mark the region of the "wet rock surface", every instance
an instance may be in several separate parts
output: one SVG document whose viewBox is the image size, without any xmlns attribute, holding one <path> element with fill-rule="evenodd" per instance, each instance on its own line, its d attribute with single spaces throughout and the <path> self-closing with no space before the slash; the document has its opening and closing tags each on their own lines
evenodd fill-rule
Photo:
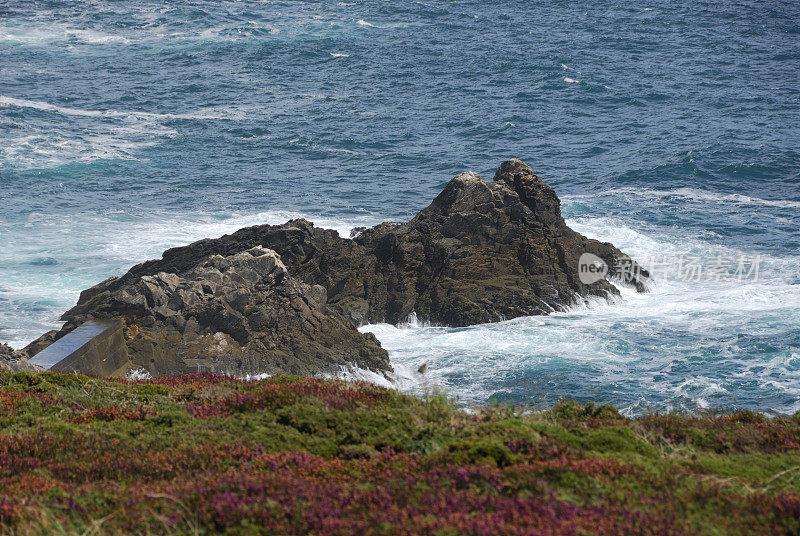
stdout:
<svg viewBox="0 0 800 536">
<path fill-rule="evenodd" d="M 112 278 L 81 293 L 78 305 L 63 316 L 66 331 L 91 318 L 123 317 L 128 325 L 127 337 L 133 364 L 157 374 L 181 372 L 204 366 L 235 373 L 264 372 L 313 373 L 331 371 L 346 363 L 376 370 L 389 370 L 387 354 L 372 335 L 360 335 L 355 325 L 376 322 L 400 323 L 414 313 L 422 320 L 445 325 L 462 326 L 561 311 L 591 296 L 612 297 L 619 292 L 606 278 L 586 285 L 579 275 L 579 257 L 590 252 L 607 264 L 610 276 L 643 292 L 650 276 L 611 244 L 589 239 L 570 229 L 562 218 L 558 196 L 524 162 L 514 159 L 503 163 L 490 183 L 471 171 L 453 178 L 431 204 L 406 223 L 385 223 L 359 231 L 350 239 L 301 219 L 274 226 L 264 225 L 245 228 L 228 235 L 165 251 L 162 258 L 137 265 L 121 278 Z M 45 345 L 55 336 L 51 333 L 31 344 Z"/>
<path fill-rule="evenodd" d="M 567 227 L 560 211 L 560 202 L 554 191 L 518 159 L 502 163 L 491 182 L 485 182 L 476 173 L 465 173 L 454 178 L 432 204 L 407 223 L 396 225 L 385 224 L 361 232 L 354 241 L 366 251 L 360 267 L 332 285 L 331 302 L 340 303 L 356 320 L 400 322 L 413 312 L 421 319 L 444 325 L 463 326 L 560 311 L 589 296 L 611 296 L 619 293 L 605 278 L 589 286 L 581 282 L 578 271 L 580 255 L 591 253 L 604 260 L 613 272 L 624 254 L 612 245 L 588 239 Z M 644 290 L 644 282 L 628 277 L 626 282 Z M 644 281 L 648 275 L 641 270 L 638 274 Z"/>
</svg>

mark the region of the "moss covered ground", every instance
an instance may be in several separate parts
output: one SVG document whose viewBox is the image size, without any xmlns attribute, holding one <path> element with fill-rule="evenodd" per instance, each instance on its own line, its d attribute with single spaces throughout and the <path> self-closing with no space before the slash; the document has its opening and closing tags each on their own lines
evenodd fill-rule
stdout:
<svg viewBox="0 0 800 536">
<path fill-rule="evenodd" d="M 690 535 L 800 535 L 800 416 L 770 418 L 744 411 L 699 415 L 652 415 L 626 419 L 613 408 L 567 402 L 540 413 L 499 406 L 466 413 L 438 394 L 418 399 L 368 384 L 281 376 L 252 383 L 208 374 L 129 382 L 100 380 L 79 375 L 0 373 L 0 534 L 190 534 L 377 534 Z"/>
</svg>

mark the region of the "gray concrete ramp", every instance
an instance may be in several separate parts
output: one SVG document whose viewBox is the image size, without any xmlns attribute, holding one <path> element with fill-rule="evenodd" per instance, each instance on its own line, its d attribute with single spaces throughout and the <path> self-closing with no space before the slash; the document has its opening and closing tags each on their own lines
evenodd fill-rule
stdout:
<svg viewBox="0 0 800 536">
<path fill-rule="evenodd" d="M 110 376 L 128 361 L 128 356 L 123 331 L 123 323 L 119 320 L 95 320 L 86 322 L 49 346 L 31 358 L 29 363 L 57 372 L 76 372 L 104 377 Z"/>
</svg>

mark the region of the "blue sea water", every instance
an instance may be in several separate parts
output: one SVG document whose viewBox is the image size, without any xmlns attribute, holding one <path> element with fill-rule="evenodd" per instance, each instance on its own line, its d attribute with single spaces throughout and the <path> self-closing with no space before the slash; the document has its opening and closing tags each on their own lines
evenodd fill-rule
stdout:
<svg viewBox="0 0 800 536">
<path fill-rule="evenodd" d="M 492 397 L 545 405 L 565 396 L 612 403 L 631 413 L 653 409 L 731 406 L 788 412 L 800 411 L 800 11 L 795 1 L 700 2 L 581 2 L 375 1 L 317 2 L 13 0 L 0 3 L 0 340 L 21 346 L 57 324 L 58 315 L 74 303 L 80 290 L 171 247 L 257 223 L 278 223 L 299 215 L 344 232 L 355 226 L 407 218 L 428 204 L 452 176 L 471 168 L 489 178 L 499 163 L 512 156 L 524 159 L 560 194 L 569 224 L 588 236 L 610 241 L 640 260 L 656 257 L 674 266 L 689 256 L 708 266 L 716 259 L 759 259 L 759 275 L 740 282 L 663 277 L 646 296 L 625 292 L 618 304 L 591 303 L 567 313 L 457 329 L 428 326 L 412 319 L 404 326 L 372 325 L 397 370 L 396 385 L 413 391 L 440 385 L 467 404 L 483 404 Z M 428 362 L 424 378 L 413 371 Z"/>
</svg>

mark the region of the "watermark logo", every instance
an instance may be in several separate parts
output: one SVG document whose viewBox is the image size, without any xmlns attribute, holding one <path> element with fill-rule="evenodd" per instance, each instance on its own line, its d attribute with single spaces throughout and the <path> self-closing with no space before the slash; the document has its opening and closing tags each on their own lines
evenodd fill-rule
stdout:
<svg viewBox="0 0 800 536">
<path fill-rule="evenodd" d="M 579 259 L 578 272 L 580 281 L 585 285 L 589 285 L 597 282 L 605 278 L 609 271 L 608 264 L 598 256 L 591 253 L 583 253 Z"/>
<path fill-rule="evenodd" d="M 704 282 L 756 282 L 760 281 L 761 256 L 748 257 L 744 256 L 730 257 L 719 256 L 711 258 L 688 255 L 682 255 L 674 257 L 659 256 L 642 257 L 634 261 L 628 257 L 615 258 L 614 266 L 610 266 L 598 256 L 590 253 L 585 253 L 580 256 L 578 264 L 578 273 L 580 281 L 588 286 L 605 278 L 624 282 L 641 281 L 643 270 L 654 280 L 667 280 L 691 283 Z"/>
</svg>

